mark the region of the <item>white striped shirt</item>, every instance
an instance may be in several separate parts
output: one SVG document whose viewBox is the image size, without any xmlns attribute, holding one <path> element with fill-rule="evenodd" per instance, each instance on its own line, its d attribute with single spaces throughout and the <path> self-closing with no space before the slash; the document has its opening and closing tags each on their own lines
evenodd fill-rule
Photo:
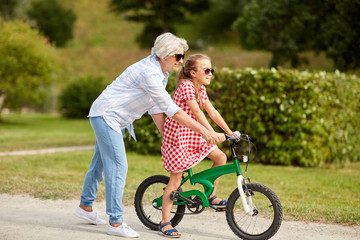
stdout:
<svg viewBox="0 0 360 240">
<path fill-rule="evenodd" d="M 150 114 L 163 113 L 171 117 L 181 109 L 173 102 L 171 97 L 168 93 L 165 88 L 168 81 L 168 72 L 163 73 L 159 62 L 155 56 L 151 55 L 138 62 L 131 65 L 104 90 L 93 103 L 90 110 L 89 117 L 102 116 L 109 126 L 120 134 L 122 129 L 127 128 L 130 132 L 131 136 L 135 139 L 135 135 L 133 130 L 132 123 L 146 112 Z"/>
</svg>

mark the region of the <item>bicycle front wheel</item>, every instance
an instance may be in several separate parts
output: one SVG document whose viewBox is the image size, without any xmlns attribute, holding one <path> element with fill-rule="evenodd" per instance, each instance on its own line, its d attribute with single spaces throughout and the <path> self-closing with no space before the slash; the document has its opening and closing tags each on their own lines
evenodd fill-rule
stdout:
<svg viewBox="0 0 360 240">
<path fill-rule="evenodd" d="M 162 207 L 158 207 L 153 205 L 153 200 L 158 198 L 162 196 L 165 188 L 169 181 L 169 177 L 162 175 L 154 175 L 144 180 L 139 186 L 136 192 L 134 201 L 135 209 L 137 215 L 140 220 L 144 225 L 152 230 L 159 230 L 159 224 L 162 218 Z M 185 210 L 185 205 L 173 205 L 170 217 L 173 228 L 182 220 Z"/>
<path fill-rule="evenodd" d="M 238 189 L 235 189 L 230 196 L 227 203 L 226 212 L 226 218 L 229 226 L 236 235 L 242 239 L 247 240 L 265 240 L 270 238 L 279 230 L 282 220 L 282 207 L 280 201 L 274 192 L 264 185 L 256 183 L 248 183 L 246 185 L 253 204 L 249 204 L 250 209 L 253 210 L 253 214 L 250 215 L 244 211 L 240 195 Z"/>
</svg>

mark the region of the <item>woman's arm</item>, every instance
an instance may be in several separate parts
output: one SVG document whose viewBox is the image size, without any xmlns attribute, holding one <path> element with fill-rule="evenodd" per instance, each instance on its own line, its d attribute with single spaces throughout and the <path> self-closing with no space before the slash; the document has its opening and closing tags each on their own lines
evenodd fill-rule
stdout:
<svg viewBox="0 0 360 240">
<path fill-rule="evenodd" d="M 196 118 L 199 123 L 200 123 L 210 131 L 212 132 L 216 132 L 214 130 L 208 121 L 205 115 L 201 109 L 196 101 L 197 100 L 186 100 L 186 104 L 190 107 L 190 109 Z"/>
<path fill-rule="evenodd" d="M 160 113 L 156 114 L 152 114 L 151 116 L 154 122 L 162 136 L 163 136 L 164 128 L 164 123 L 165 121 L 163 113 Z"/>
<path fill-rule="evenodd" d="M 172 118 L 184 126 L 191 129 L 192 130 L 199 133 L 204 137 L 208 144 L 214 144 L 225 141 L 225 135 L 221 133 L 212 132 L 210 131 L 201 124 L 190 117 L 187 113 L 182 110 L 180 110 L 174 114 Z"/>
<path fill-rule="evenodd" d="M 209 115 L 212 120 L 222 129 L 229 135 L 232 136 L 233 134 L 233 133 L 228 126 L 222 117 L 217 110 L 213 107 L 212 103 L 208 100 L 206 100 L 204 106 L 205 109 Z"/>
</svg>

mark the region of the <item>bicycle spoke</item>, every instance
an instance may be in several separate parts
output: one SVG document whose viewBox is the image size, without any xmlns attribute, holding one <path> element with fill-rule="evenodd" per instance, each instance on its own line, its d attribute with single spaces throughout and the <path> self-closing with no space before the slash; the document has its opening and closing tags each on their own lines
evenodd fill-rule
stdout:
<svg viewBox="0 0 360 240">
<path fill-rule="evenodd" d="M 162 196 L 164 189 L 167 184 L 169 179 L 167 176 L 155 175 L 145 180 L 139 187 L 135 196 L 135 209 L 138 216 L 141 221 L 148 227 L 153 230 L 158 230 L 158 226 L 162 218 L 162 208 L 153 205 L 154 200 Z M 174 227 L 176 225 L 181 221 L 185 210 L 185 206 L 172 206 L 172 212 L 176 212 L 170 214 L 171 221 Z"/>
<path fill-rule="evenodd" d="M 251 191 L 251 199 L 247 199 L 253 204 L 249 206 L 254 215 L 250 215 L 243 210 L 243 206 L 238 191 L 234 191 L 229 200 L 230 204 L 227 208 L 227 220 L 233 232 L 242 238 L 262 239 L 274 234 L 280 226 L 282 213 L 280 208 L 281 208 L 280 202 L 277 202 L 278 206 L 276 211 L 272 202 L 272 201 L 279 201 L 276 196 L 269 192 L 272 190 L 260 184 L 249 184 L 249 188 Z M 276 216 L 276 212 L 281 213 Z"/>
</svg>

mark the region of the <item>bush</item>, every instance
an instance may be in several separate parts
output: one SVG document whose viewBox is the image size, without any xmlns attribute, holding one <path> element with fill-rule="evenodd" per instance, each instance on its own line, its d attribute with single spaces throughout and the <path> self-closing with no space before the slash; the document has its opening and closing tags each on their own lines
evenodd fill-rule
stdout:
<svg viewBox="0 0 360 240">
<path fill-rule="evenodd" d="M 347 75 L 337 71 L 333 73 L 290 70 L 263 69 L 257 70 L 252 69 L 236 70 L 223 69 L 217 73 L 209 91 L 209 95 L 216 107 L 232 129 L 248 134 L 256 144 L 258 150 L 260 162 L 269 164 L 293 165 L 310 167 L 319 166 L 328 162 L 341 163 L 360 160 L 360 151 L 357 147 L 360 133 L 359 121 L 360 113 L 360 79 L 354 76 Z"/>
<path fill-rule="evenodd" d="M 76 19 L 76 16 L 73 10 L 64 8 L 57 0 L 37 0 L 32 3 L 28 11 L 28 16 L 32 19 L 36 21 L 38 27 L 43 34 L 49 38 L 51 42 L 55 42 L 56 46 L 64 46 L 68 40 L 72 39 L 73 33 L 74 23 Z"/>
<path fill-rule="evenodd" d="M 238 130 L 249 135 L 258 149 L 258 161 L 265 164 L 290 165 L 310 167 L 320 166 L 326 163 L 340 163 L 360 161 L 360 150 L 357 146 L 360 134 L 359 120 L 360 116 L 360 79 L 354 76 L 341 73 L 337 71 L 332 73 L 327 72 L 265 69 L 256 70 L 252 69 L 238 70 L 223 69 L 216 72 L 215 78 L 207 89 L 210 99 L 215 107 L 221 114 L 232 130 Z M 150 116 L 145 116 L 134 122 L 137 139 L 140 143 L 125 141 L 128 149 L 144 154 L 160 152 L 161 138 Z M 168 91 L 173 92 L 175 74 L 169 77 Z M 221 149 L 227 151 L 229 147 L 224 144 L 218 144 Z M 220 128 L 213 126 L 220 132 Z"/>
<path fill-rule="evenodd" d="M 76 79 L 67 85 L 63 90 L 59 97 L 60 110 L 65 117 L 70 118 L 86 118 L 88 115 L 91 106 L 95 99 L 99 96 L 106 86 L 103 77 L 81 77 Z"/>
</svg>

